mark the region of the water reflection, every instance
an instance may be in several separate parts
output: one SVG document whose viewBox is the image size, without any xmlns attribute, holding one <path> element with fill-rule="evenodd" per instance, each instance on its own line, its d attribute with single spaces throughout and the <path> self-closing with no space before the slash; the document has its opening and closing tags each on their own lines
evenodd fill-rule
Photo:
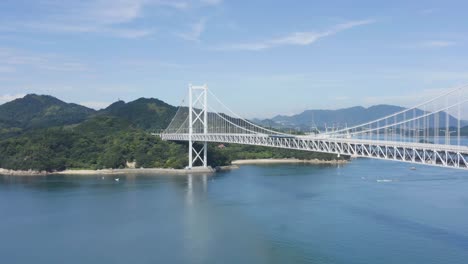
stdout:
<svg viewBox="0 0 468 264">
<path fill-rule="evenodd" d="M 195 195 L 199 196 L 203 195 L 207 192 L 208 188 L 208 177 L 214 177 L 212 173 L 211 175 L 205 174 L 188 174 L 186 177 L 186 198 L 187 206 L 189 206 L 193 205 L 195 199 Z"/>
</svg>

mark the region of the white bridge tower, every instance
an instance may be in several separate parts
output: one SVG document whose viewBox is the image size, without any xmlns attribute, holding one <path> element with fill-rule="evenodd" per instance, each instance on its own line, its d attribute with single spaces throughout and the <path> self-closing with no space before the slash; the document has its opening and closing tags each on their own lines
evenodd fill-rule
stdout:
<svg viewBox="0 0 468 264">
<path fill-rule="evenodd" d="M 189 163 L 188 167 L 190 170 L 199 159 L 202 163 L 202 167 L 207 167 L 207 143 L 205 140 L 201 149 L 197 150 L 194 145 L 193 138 L 193 134 L 208 134 L 208 103 L 207 105 L 208 88 L 206 84 L 202 86 L 194 86 L 189 83 Z"/>
</svg>

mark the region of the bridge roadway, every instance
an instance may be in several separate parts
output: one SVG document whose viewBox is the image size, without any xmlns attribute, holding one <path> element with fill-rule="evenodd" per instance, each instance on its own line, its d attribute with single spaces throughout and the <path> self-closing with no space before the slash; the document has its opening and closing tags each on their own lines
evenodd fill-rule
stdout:
<svg viewBox="0 0 468 264">
<path fill-rule="evenodd" d="M 348 138 L 327 138 L 319 136 L 282 136 L 262 134 L 205 134 L 195 133 L 191 136 L 193 142 L 206 142 L 229 143 L 272 147 L 290 149 L 328 153 L 340 155 L 348 155 L 352 157 L 359 157 L 390 160 L 435 166 L 463 169 L 468 170 L 468 147 L 464 146 L 433 144 L 408 142 L 386 141 Z M 164 133 L 159 135 L 163 140 L 180 141 L 189 141 L 190 134 L 168 134 Z"/>
</svg>

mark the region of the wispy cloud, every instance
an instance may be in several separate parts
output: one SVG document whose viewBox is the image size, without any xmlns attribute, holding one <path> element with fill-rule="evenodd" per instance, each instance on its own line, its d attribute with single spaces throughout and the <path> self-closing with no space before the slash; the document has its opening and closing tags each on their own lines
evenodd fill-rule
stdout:
<svg viewBox="0 0 468 264">
<path fill-rule="evenodd" d="M 149 36 L 153 34 L 154 34 L 155 30 L 145 29 L 106 29 L 108 30 L 104 30 L 104 32 L 107 32 L 115 36 L 131 39 L 135 38 L 139 38 Z"/>
<path fill-rule="evenodd" d="M 0 46 L 0 73 L 8 73 L 17 71 L 19 69 L 32 68 L 50 71 L 67 72 L 80 72 L 89 71 L 89 68 L 84 64 L 75 60 L 66 58 L 53 54 L 38 54 L 15 49 L 1 48 Z"/>
<path fill-rule="evenodd" d="M 435 9 L 433 9 L 427 8 L 429 9 L 424 9 L 419 12 L 424 15 L 429 15 L 434 13 L 435 11 Z"/>
<path fill-rule="evenodd" d="M 9 102 L 15 99 L 24 97 L 26 95 L 24 94 L 3 94 L 5 95 L 0 95 L 0 104 L 2 104 L 8 102 Z"/>
<path fill-rule="evenodd" d="M 314 43 L 320 39 L 334 35 L 342 31 L 350 29 L 355 27 L 374 23 L 376 20 L 366 20 L 352 21 L 336 25 L 329 29 L 324 31 L 314 32 L 316 31 L 300 32 L 294 32 L 285 36 L 277 38 L 273 38 L 266 40 L 255 42 L 242 43 L 226 45 L 216 49 L 223 50 L 245 50 L 256 51 L 281 46 L 290 45 L 303 46 L 310 45 Z"/>
<path fill-rule="evenodd" d="M 203 4 L 210 5 L 218 5 L 222 3 L 224 1 L 220 0 L 201 0 L 199 1 Z"/>
<path fill-rule="evenodd" d="M 460 43 L 461 42 L 451 40 L 435 39 L 433 40 L 415 41 L 412 43 L 408 43 L 401 45 L 397 46 L 404 49 L 428 50 L 429 49 L 438 49 L 447 48 L 459 45 Z"/>
<path fill-rule="evenodd" d="M 151 69 L 158 68 L 175 70 L 178 69 L 185 69 L 190 68 L 193 66 L 192 65 L 170 62 L 162 61 L 155 59 L 134 59 L 130 60 L 125 60 L 120 63 L 136 68 L 142 68 Z"/>
<path fill-rule="evenodd" d="M 15 21 L 14 19 L 0 26 L 0 32 L 36 32 L 59 33 L 75 33 L 88 34 L 90 33 L 129 39 L 146 37 L 152 35 L 156 32 L 155 28 L 150 26 L 143 26 L 138 22 L 150 16 L 152 11 L 162 8 L 180 10 L 188 10 L 205 6 L 213 6 L 222 4 L 222 0 L 98 0 L 83 0 L 79 1 L 71 0 L 54 1 L 46 0 L 31 3 L 32 9 L 44 10 L 37 16 L 33 16 L 30 20 L 24 19 Z M 205 20 L 201 20 L 193 24 L 190 32 L 182 33 L 178 35 L 186 39 L 198 41 L 199 38 L 205 27 Z"/>
<path fill-rule="evenodd" d="M 190 25 L 190 31 L 182 33 L 177 33 L 176 35 L 184 39 L 192 41 L 200 41 L 201 34 L 205 31 L 206 25 L 206 19 L 203 18 L 198 21 L 197 22 Z"/>
<path fill-rule="evenodd" d="M 83 16 L 78 19 L 93 21 L 91 22 L 97 22 L 100 24 L 115 24 L 126 23 L 134 20 L 142 16 L 143 6 L 149 3 L 148 1 L 144 0 L 102 0 L 100 1 L 92 1 L 95 3 L 89 3 L 80 14 Z"/>
<path fill-rule="evenodd" d="M 176 2 L 149 0 L 125 0 L 75 1 L 65 0 L 63 1 L 51 1 L 43 2 L 39 1 L 34 4 L 39 8 L 42 7 L 47 11 L 40 17 L 30 21 L 13 21 L 7 25 L 2 25 L 0 31 L 9 32 L 23 32 L 34 31 L 58 33 L 96 33 L 125 38 L 137 38 L 147 36 L 153 34 L 154 30 L 150 28 L 138 28 L 126 25 L 135 20 L 143 17 L 143 11 L 145 6 L 150 5 L 164 5 L 176 7 Z"/>
<path fill-rule="evenodd" d="M 215 6 L 219 5 L 223 3 L 223 0 L 182 0 L 178 1 L 172 0 L 146 0 L 151 2 L 160 6 L 164 6 L 173 8 L 181 10 L 185 10 L 191 8 L 195 6 L 196 7 L 201 5 L 208 6 Z"/>
<path fill-rule="evenodd" d="M 171 0 L 163 1 L 159 0 L 161 1 L 155 1 L 158 5 L 163 6 L 169 7 L 177 9 L 182 10 L 188 9 L 190 7 L 190 3 L 187 1 L 177 1 Z"/>
<path fill-rule="evenodd" d="M 436 48 L 440 48 L 453 46 L 457 44 L 457 43 L 453 41 L 437 40 L 432 40 L 430 41 L 426 41 L 422 43 L 422 46 L 427 47 Z"/>
<path fill-rule="evenodd" d="M 24 24 L 20 26 L 27 30 L 32 30 L 48 32 L 59 33 L 96 33 L 103 34 L 116 37 L 127 38 L 131 39 L 144 37 L 152 34 L 156 31 L 149 29 L 136 29 L 119 27 L 119 28 L 105 26 L 89 25 L 80 25 L 51 23 L 47 22 L 48 23 L 38 23 Z"/>
</svg>

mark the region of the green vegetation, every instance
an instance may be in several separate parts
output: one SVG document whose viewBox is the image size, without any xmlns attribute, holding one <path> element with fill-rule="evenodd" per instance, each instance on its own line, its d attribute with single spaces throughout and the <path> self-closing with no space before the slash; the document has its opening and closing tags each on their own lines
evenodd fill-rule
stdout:
<svg viewBox="0 0 468 264">
<path fill-rule="evenodd" d="M 157 99 L 151 98 L 152 99 L 141 98 L 132 102 L 126 103 L 119 101 L 98 112 L 99 115 L 111 115 L 125 120 L 130 122 L 137 127 L 149 131 L 158 131 L 166 128 L 172 119 L 176 112 L 177 108 Z"/>
<path fill-rule="evenodd" d="M 135 161 L 137 167 L 149 167 L 182 168 L 187 164 L 187 148 L 185 144 L 163 141 L 159 138 L 148 133 L 166 127 L 175 113 L 176 108 L 156 99 L 148 99 L 142 98 L 129 103 L 118 101 L 105 109 L 98 111 L 74 104 L 68 104 L 53 97 L 32 94 L 0 106 L 0 168 L 23 170 L 31 169 L 48 171 L 79 168 L 84 169 L 123 168 L 127 162 Z"/>
<path fill-rule="evenodd" d="M 168 125 L 176 111 L 176 108 L 156 99 L 141 98 L 135 101 L 127 103 L 119 101 L 100 111 L 96 111 L 74 104 L 68 104 L 50 96 L 29 95 L 0 106 L 0 169 L 55 171 L 67 169 L 86 169 L 125 168 L 128 162 L 136 162 L 136 168 L 184 168 L 188 163 L 187 153 L 188 149 L 186 142 L 181 143 L 164 141 L 150 133 L 164 128 Z M 336 159 L 335 155 L 252 146 L 209 144 L 208 163 L 212 166 L 228 165 L 232 160 L 241 159 L 273 158 L 324 159 Z"/>
<path fill-rule="evenodd" d="M 31 94 L 22 98 L 0 105 L 0 136 L 4 138 L 10 136 L 18 135 L 21 131 L 37 128 L 43 128 L 55 126 L 80 123 L 86 119 L 87 117 L 95 112 L 94 110 L 75 104 L 71 104 L 61 101 L 56 98 L 49 96 Z"/>
<path fill-rule="evenodd" d="M 97 169 L 110 168 L 124 168 L 127 161 L 136 161 L 136 167 L 149 167 L 182 168 L 187 164 L 186 149 L 183 145 L 164 141 L 140 129 L 132 128 L 128 122 L 109 116 L 95 117 L 76 126 L 62 127 L 56 127 L 31 131 L 20 136 L 0 141 L 0 167 L 18 170 L 26 170 L 31 169 L 48 171 L 75 168 Z"/>
</svg>

